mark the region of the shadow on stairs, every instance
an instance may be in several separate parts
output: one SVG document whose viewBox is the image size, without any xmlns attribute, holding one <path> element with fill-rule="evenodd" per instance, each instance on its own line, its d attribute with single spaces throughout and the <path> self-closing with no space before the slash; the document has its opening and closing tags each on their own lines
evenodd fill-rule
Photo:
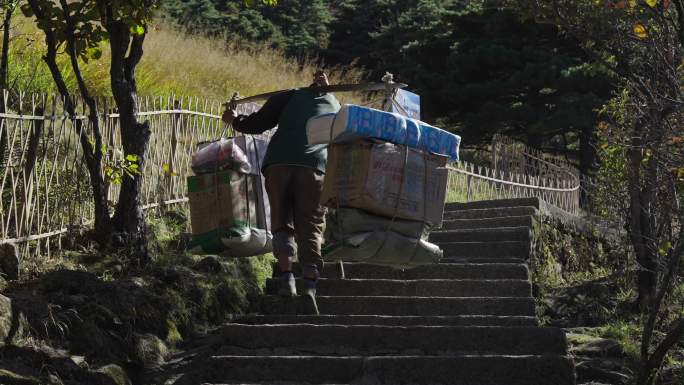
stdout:
<svg viewBox="0 0 684 385">
<path fill-rule="evenodd" d="M 286 302 L 272 295 L 264 296 L 260 314 L 245 317 L 220 328 L 207 344 L 178 358 L 176 376 L 166 384 L 407 384 L 434 385 L 441 384 L 486 385 L 575 385 L 574 363 L 568 356 L 565 335 L 561 329 L 538 326 L 527 263 L 530 253 L 532 226 L 539 209 L 539 201 L 535 199 L 514 199 L 446 205 L 444 228 L 433 233 L 429 239 L 444 248 L 445 256 L 441 263 L 406 270 L 352 263 L 327 263 L 319 286 L 318 306 L 321 315 L 308 315 L 307 304 L 297 299 Z M 266 292 L 275 293 L 275 282 L 269 280 Z"/>
</svg>

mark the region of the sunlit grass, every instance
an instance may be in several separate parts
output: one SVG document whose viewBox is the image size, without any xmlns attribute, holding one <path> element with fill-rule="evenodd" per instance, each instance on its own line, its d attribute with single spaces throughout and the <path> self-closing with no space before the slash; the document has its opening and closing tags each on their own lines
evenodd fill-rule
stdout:
<svg viewBox="0 0 684 385">
<path fill-rule="evenodd" d="M 312 59 L 301 61 L 286 57 L 282 52 L 263 45 L 254 49 L 238 48 L 238 42 L 228 42 L 224 39 L 188 35 L 165 25 L 157 24 L 152 27 L 144 43 L 144 55 L 136 73 L 139 95 L 170 95 L 196 97 L 212 100 L 228 100 L 235 91 L 244 96 L 275 90 L 309 85 L 317 66 L 316 61 Z M 55 88 L 50 74 L 42 58 L 45 48 L 43 36 L 32 20 L 17 15 L 13 32 L 10 61 L 10 87 L 27 92 L 54 92 Z M 103 57 L 98 60 L 91 60 L 87 63 L 81 63 L 84 77 L 94 95 L 111 95 L 109 72 L 110 53 L 104 43 Z M 358 82 L 363 79 L 363 71 L 355 67 L 333 67 L 327 69 L 332 84 Z M 66 55 L 60 55 L 59 62 L 69 87 L 76 90 L 74 75 L 69 67 Z M 338 94 L 338 98 L 343 102 L 363 102 L 360 94 Z"/>
</svg>

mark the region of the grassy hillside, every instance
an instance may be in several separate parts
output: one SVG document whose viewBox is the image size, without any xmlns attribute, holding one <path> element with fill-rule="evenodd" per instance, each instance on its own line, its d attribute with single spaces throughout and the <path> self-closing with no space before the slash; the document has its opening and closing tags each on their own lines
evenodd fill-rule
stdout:
<svg viewBox="0 0 684 385">
<path fill-rule="evenodd" d="M 222 40 L 188 35 L 161 24 L 152 27 L 144 44 L 145 53 L 137 73 L 140 95 L 167 95 L 172 94 L 220 100 L 226 100 L 237 90 L 242 96 L 291 87 L 309 85 L 312 74 L 317 67 L 314 60 L 299 61 L 285 57 L 281 52 L 270 48 L 265 45 L 252 49 L 239 48 L 239 41 L 227 44 Z M 41 58 L 44 51 L 43 36 L 30 19 L 17 17 L 11 49 L 9 80 L 12 89 L 29 92 L 54 92 L 54 87 L 50 73 Z M 101 59 L 82 63 L 84 75 L 96 95 L 111 95 L 109 84 L 109 53 L 106 48 Z M 353 67 L 328 68 L 332 83 L 360 81 L 364 71 Z M 68 70 L 67 58 L 63 55 L 60 59 L 68 84 L 75 90 L 76 86 L 72 71 Z M 344 94 L 337 97 L 346 102 L 361 102 L 361 95 Z"/>
</svg>

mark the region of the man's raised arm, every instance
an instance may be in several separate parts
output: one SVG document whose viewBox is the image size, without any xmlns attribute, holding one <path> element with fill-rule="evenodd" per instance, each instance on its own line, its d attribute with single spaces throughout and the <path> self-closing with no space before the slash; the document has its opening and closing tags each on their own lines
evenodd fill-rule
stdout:
<svg viewBox="0 0 684 385">
<path fill-rule="evenodd" d="M 277 126 L 282 112 L 289 101 L 294 91 L 293 90 L 280 93 L 269 98 L 261 108 L 256 112 L 249 115 L 237 115 L 237 110 L 228 106 L 221 119 L 228 124 L 232 124 L 232 126 L 236 131 L 247 134 L 259 134 L 264 132 Z"/>
</svg>

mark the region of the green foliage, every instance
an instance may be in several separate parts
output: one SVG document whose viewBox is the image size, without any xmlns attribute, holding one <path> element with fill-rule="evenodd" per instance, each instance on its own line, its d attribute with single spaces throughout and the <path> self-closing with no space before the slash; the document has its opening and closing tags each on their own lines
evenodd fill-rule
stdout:
<svg viewBox="0 0 684 385">
<path fill-rule="evenodd" d="M 42 58 L 44 54 L 44 48 L 40 43 L 39 37 L 34 33 L 20 31 L 18 35 L 14 37 L 10 45 L 8 61 L 8 89 L 13 90 L 20 90 L 29 93 L 42 93 L 55 90 L 54 81 Z M 61 66 L 64 73 L 65 81 L 71 88 L 75 88 L 75 80 L 71 71 L 68 71 L 66 66 Z"/>
<path fill-rule="evenodd" d="M 21 9 L 26 17 L 35 17 L 37 25 L 41 30 L 53 33 L 57 46 L 66 45 L 67 49 L 73 51 L 77 57 L 87 62 L 91 57 L 96 59 L 101 56 L 100 43 L 108 38 L 104 25 L 118 19 L 124 22 L 135 32 L 142 30 L 144 34 L 143 26 L 150 18 L 154 2 L 145 0 L 131 1 L 123 3 L 117 2 L 106 6 L 95 0 L 83 1 L 68 3 L 64 0 L 59 3 L 48 0 L 33 0 L 22 5 Z M 101 12 L 108 8 L 106 13 Z"/>
<path fill-rule="evenodd" d="M 191 32 L 207 34 L 211 36 L 224 36 L 230 41 L 241 40 L 244 45 L 250 46 L 251 43 L 268 41 L 273 47 L 282 49 L 294 56 L 315 55 L 320 48 L 327 45 L 329 36 L 328 25 L 331 21 L 331 15 L 325 0 L 306 1 L 302 0 L 256 1 L 182 0 L 164 0 L 161 7 L 171 19 Z"/>
<path fill-rule="evenodd" d="M 28 44 L 47 50 L 42 57 L 51 68 L 50 73 L 60 93 L 65 96 L 73 89 L 72 84 L 76 82 L 83 97 L 89 98 L 89 80 L 83 76 L 81 66 L 91 60 L 100 60 L 103 55 L 103 46 L 111 40 L 110 51 L 118 59 L 112 63 L 121 68 L 125 67 L 133 73 L 142 55 L 142 42 L 147 32 L 148 26 L 159 0 L 135 0 L 123 2 L 118 1 L 90 0 L 76 2 L 44 0 L 28 0 L 20 6 L 24 15 L 35 20 L 35 24 L 43 33 L 44 38 L 35 39 Z M 113 84 L 121 84 L 122 80 L 115 77 L 122 76 L 121 71 L 115 72 L 113 65 L 111 73 Z M 45 46 L 32 44 L 39 40 L 45 41 Z M 61 53 L 66 53 L 67 59 L 63 61 Z M 30 87 L 21 87 L 22 91 L 30 90 Z M 42 87 L 39 91 L 47 91 L 49 87 Z M 36 75 L 18 77 L 35 78 Z M 40 80 L 46 76 L 41 74 Z M 39 67 L 34 63 L 34 69 Z M 98 147 L 94 152 L 100 152 Z M 28 57 L 35 58 L 34 54 Z"/>
<path fill-rule="evenodd" d="M 453 127 L 471 143 L 486 142 L 494 132 L 505 132 L 509 135 L 523 139 L 535 147 L 550 146 L 565 150 L 564 139 L 575 142 L 584 128 L 595 126 L 595 110 L 610 96 L 610 83 L 598 66 L 589 62 L 575 42 L 559 37 L 556 28 L 521 21 L 516 13 L 447 3 L 429 0 L 422 0 L 413 8 L 400 15 L 396 23 L 383 28 L 373 36 L 373 50 L 378 62 L 378 67 L 398 74 L 421 94 L 425 102 L 423 108 L 428 118 L 441 118 L 442 124 Z"/>
<path fill-rule="evenodd" d="M 611 338 L 616 340 L 620 343 L 628 357 L 634 363 L 638 362 L 640 355 L 640 346 L 641 328 L 637 323 L 633 323 L 620 320 L 606 325 L 603 328 L 599 329 L 599 336 L 605 338 Z"/>
<path fill-rule="evenodd" d="M 261 4 L 262 3 L 269 6 L 274 6 L 278 4 L 278 0 L 261 0 Z M 253 7 L 259 2 L 256 0 L 244 0 L 245 4 L 251 7 Z"/>
<path fill-rule="evenodd" d="M 329 42 L 329 25 L 332 19 L 326 0 L 281 0 L 276 7 L 262 7 L 262 15 L 281 31 L 280 39 L 274 42 L 276 47 L 282 48 L 291 55 L 300 57 L 317 54 L 319 49 L 325 48 Z"/>
<path fill-rule="evenodd" d="M 567 286 L 608 277 L 612 275 L 621 275 L 625 283 L 631 278 L 628 273 L 633 267 L 633 256 L 625 245 L 625 241 L 618 232 L 601 229 L 596 229 L 590 226 L 588 221 L 577 224 L 549 216 L 543 216 L 533 232 L 532 267 L 535 284 L 549 288 Z"/>
<path fill-rule="evenodd" d="M 225 36 L 229 38 L 238 36 L 249 41 L 262 41 L 274 39 L 279 35 L 279 31 L 269 22 L 261 14 L 257 5 L 249 7 L 242 2 L 234 1 L 221 2 L 209 0 L 188 0 L 184 1 L 174 0 L 164 0 L 162 4 L 162 8 L 168 17 L 192 33 L 200 33 L 212 36 Z"/>
<path fill-rule="evenodd" d="M 6 11 L 14 11 L 19 3 L 21 1 L 19 0 L 0 0 L 0 10 Z"/>
<path fill-rule="evenodd" d="M 625 182 L 627 177 L 627 149 L 613 141 L 614 137 L 621 134 L 616 132 L 611 124 L 606 121 L 600 121 L 597 125 L 597 138 L 599 145 L 600 166 L 596 172 L 594 184 L 591 193 L 591 212 L 604 218 L 620 222 L 622 213 L 626 210 L 625 204 L 628 198 L 627 186 Z M 625 89 L 608 102 L 600 111 L 600 117 L 620 125 L 625 124 L 625 113 L 629 95 Z"/>
<path fill-rule="evenodd" d="M 384 26 L 395 24 L 399 15 L 415 6 L 415 0 L 334 0 L 329 2 L 331 6 L 334 18 L 330 26 L 331 32 L 330 44 L 323 53 L 325 59 L 330 62 L 337 63 L 350 63 L 355 61 L 364 66 L 383 74 L 382 69 L 378 65 L 377 58 L 373 54 L 373 39 L 372 35 L 376 33 Z"/>
<path fill-rule="evenodd" d="M 128 154 L 122 158 L 108 161 L 104 167 L 104 175 L 109 182 L 116 184 L 121 184 L 123 176 L 133 178 L 137 175 L 141 175 L 138 155 Z M 106 152 L 106 148 L 103 148 L 103 153 Z"/>
</svg>

